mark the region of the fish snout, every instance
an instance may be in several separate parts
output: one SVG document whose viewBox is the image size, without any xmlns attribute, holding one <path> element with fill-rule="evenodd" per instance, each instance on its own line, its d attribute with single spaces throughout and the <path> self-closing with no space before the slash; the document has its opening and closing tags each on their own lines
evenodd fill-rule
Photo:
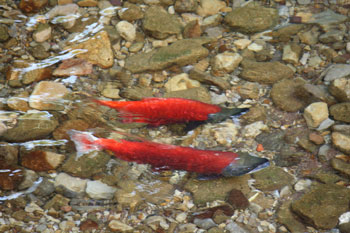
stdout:
<svg viewBox="0 0 350 233">
<path fill-rule="evenodd" d="M 222 170 L 221 174 L 226 177 L 239 176 L 249 173 L 257 172 L 258 171 L 269 166 L 270 164 L 269 160 L 265 158 L 255 157 L 257 156 L 252 156 L 247 153 L 241 153 L 238 158 L 234 161 L 232 162 Z"/>
</svg>

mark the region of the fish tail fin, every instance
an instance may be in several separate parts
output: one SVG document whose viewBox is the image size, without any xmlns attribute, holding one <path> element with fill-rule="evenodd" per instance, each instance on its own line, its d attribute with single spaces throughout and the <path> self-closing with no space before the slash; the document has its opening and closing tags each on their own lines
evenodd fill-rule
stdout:
<svg viewBox="0 0 350 233">
<path fill-rule="evenodd" d="M 100 105 L 106 106 L 112 108 L 117 109 L 118 111 L 118 109 L 123 107 L 128 104 L 129 104 L 129 101 L 114 101 L 104 100 L 96 99 L 92 98 L 92 101 Z"/>
<path fill-rule="evenodd" d="M 75 130 L 71 130 L 67 133 L 69 134 L 71 139 L 75 144 L 77 152 L 77 156 L 76 159 L 80 158 L 83 155 L 87 153 L 89 153 L 95 150 L 101 150 L 101 146 L 95 143 L 95 141 L 99 138 L 94 137 L 91 132 L 84 132 Z"/>
<path fill-rule="evenodd" d="M 269 167 L 270 163 L 268 159 L 250 155 L 251 154 L 245 153 L 240 153 L 236 160 L 232 162 L 222 170 L 221 174 L 227 177 L 244 175 L 244 174 L 256 172 L 264 168 Z"/>
</svg>

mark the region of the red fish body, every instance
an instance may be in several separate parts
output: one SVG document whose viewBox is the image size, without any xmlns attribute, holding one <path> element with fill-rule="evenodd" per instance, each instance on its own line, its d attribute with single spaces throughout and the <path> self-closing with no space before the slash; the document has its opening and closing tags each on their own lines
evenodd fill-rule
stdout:
<svg viewBox="0 0 350 233">
<path fill-rule="evenodd" d="M 138 142 L 123 140 L 118 141 L 111 139 L 97 138 L 88 133 L 81 132 L 72 130 L 70 133 L 71 139 L 75 142 L 78 152 L 78 156 L 96 149 L 104 149 L 113 151 L 117 158 L 128 161 L 152 165 L 154 168 L 183 170 L 205 174 L 218 174 L 226 176 L 235 176 L 244 174 L 250 172 L 260 166 L 264 167 L 268 165 L 268 160 L 252 156 L 244 157 L 232 152 L 228 152 L 205 150 L 200 150 L 187 147 L 176 146 L 157 143 L 144 141 Z"/>
<path fill-rule="evenodd" d="M 222 110 L 219 106 L 208 104 L 192 100 L 180 98 L 148 98 L 138 101 L 115 101 L 93 100 L 102 105 L 118 110 L 122 118 L 124 123 L 136 122 L 145 123 L 155 126 L 166 124 L 195 121 L 207 121 L 209 115 L 217 113 Z"/>
</svg>

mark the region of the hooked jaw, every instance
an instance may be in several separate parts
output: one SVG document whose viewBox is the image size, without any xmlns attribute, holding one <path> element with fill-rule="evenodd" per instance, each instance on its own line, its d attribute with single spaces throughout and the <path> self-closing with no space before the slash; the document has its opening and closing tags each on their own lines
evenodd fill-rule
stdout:
<svg viewBox="0 0 350 233">
<path fill-rule="evenodd" d="M 222 170 L 221 174 L 226 177 L 239 176 L 249 173 L 252 173 L 260 170 L 269 166 L 270 164 L 268 159 L 249 155 L 248 153 L 241 153 L 239 157 L 234 161 L 232 162 Z"/>
</svg>

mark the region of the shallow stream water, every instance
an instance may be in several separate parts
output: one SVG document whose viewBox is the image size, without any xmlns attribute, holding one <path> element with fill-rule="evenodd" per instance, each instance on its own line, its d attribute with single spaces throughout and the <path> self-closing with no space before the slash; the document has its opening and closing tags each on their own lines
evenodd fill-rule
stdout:
<svg viewBox="0 0 350 233">
<path fill-rule="evenodd" d="M 350 232 L 349 156 L 350 152 L 350 52 L 349 15 L 350 1 L 280 0 L 271 1 L 169 0 L 134 0 L 130 1 L 66 0 L 0 0 L 0 232 L 254 232 Z M 115 157 L 111 151 L 99 150 L 77 157 L 77 151 L 67 132 L 72 129 L 92 133 L 96 136 L 115 139 L 144 140 L 199 149 L 250 153 L 270 160 L 271 166 L 258 172 L 237 177 L 204 176 L 186 171 L 154 169 L 148 165 L 123 161 Z M 249 112 L 237 117 L 229 117 L 219 122 L 209 122 L 190 129 L 188 123 L 151 126 L 141 123 L 125 123 L 118 111 L 95 103 L 93 99 L 124 101 L 136 101 L 149 97 L 174 97 L 191 99 L 228 108 L 250 108 Z"/>
</svg>

